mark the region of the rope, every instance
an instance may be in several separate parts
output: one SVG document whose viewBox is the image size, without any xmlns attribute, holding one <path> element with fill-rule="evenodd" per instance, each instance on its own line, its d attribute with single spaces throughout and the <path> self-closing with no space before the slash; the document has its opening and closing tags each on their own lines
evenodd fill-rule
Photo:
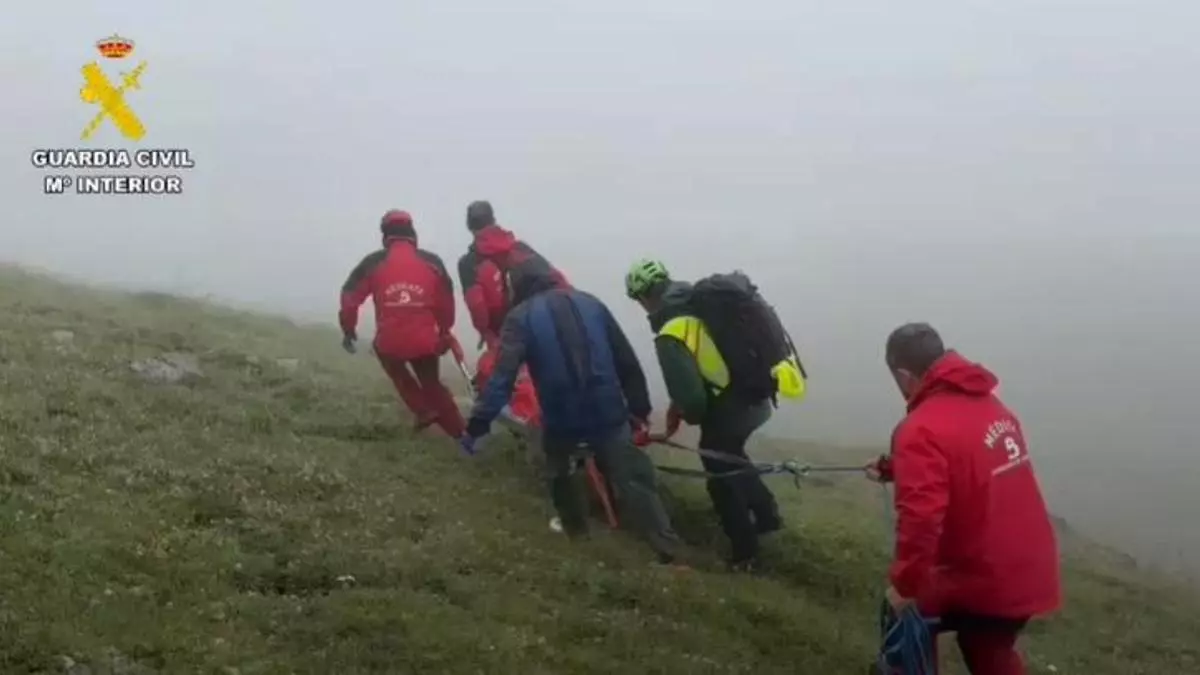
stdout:
<svg viewBox="0 0 1200 675">
<path fill-rule="evenodd" d="M 896 616 L 888 603 L 884 601 L 880 614 L 880 628 L 882 636 L 882 643 L 878 659 L 878 672 L 890 675 L 897 673 L 908 675 L 934 675 L 936 666 L 933 651 L 934 639 L 928 623 L 919 613 L 913 605 L 909 605 Z"/>
<path fill-rule="evenodd" d="M 744 456 L 718 451 L 688 446 L 668 439 L 654 439 L 654 443 L 689 452 L 729 464 L 740 465 L 740 468 L 718 473 L 693 469 L 656 465 L 657 469 L 669 474 L 691 477 L 711 479 L 727 478 L 742 475 L 756 474 L 760 475 L 787 474 L 791 475 L 797 488 L 801 486 L 801 479 L 813 473 L 834 472 L 863 472 L 863 466 L 816 466 L 809 464 L 802 464 L 795 460 L 789 460 L 773 463 L 757 463 Z"/>
<path fill-rule="evenodd" d="M 784 463 L 777 464 L 758 464 L 744 468 L 719 473 L 679 467 L 656 465 L 656 469 L 665 473 L 688 477 L 711 479 L 720 479 L 753 474 L 764 475 L 782 473 L 788 473 L 796 476 L 798 481 L 799 475 Z"/>
</svg>

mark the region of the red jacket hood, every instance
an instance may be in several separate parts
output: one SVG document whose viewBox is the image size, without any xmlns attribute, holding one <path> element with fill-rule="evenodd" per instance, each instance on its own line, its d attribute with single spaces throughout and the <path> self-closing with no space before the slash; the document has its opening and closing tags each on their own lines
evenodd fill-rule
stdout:
<svg viewBox="0 0 1200 675">
<path fill-rule="evenodd" d="M 475 233 L 474 246 L 477 252 L 481 255 L 487 257 L 506 254 L 510 252 L 516 244 L 517 240 L 513 233 L 497 225 L 489 225 L 482 228 Z"/>
<path fill-rule="evenodd" d="M 967 360 L 955 351 L 948 351 L 930 367 L 907 403 L 908 410 L 912 411 L 924 400 L 937 393 L 946 392 L 955 392 L 971 396 L 985 396 L 990 394 L 999 383 L 998 378 L 984 366 Z"/>
</svg>

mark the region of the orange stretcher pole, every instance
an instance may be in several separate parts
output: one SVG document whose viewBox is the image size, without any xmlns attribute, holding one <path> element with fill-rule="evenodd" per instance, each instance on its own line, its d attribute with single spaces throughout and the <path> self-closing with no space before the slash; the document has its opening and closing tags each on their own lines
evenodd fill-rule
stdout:
<svg viewBox="0 0 1200 675">
<path fill-rule="evenodd" d="M 600 500 L 605 513 L 608 524 L 611 528 L 615 529 L 619 527 L 619 522 L 610 499 L 606 483 L 596 464 L 593 456 L 590 455 L 585 458 L 585 465 L 591 485 Z"/>
</svg>

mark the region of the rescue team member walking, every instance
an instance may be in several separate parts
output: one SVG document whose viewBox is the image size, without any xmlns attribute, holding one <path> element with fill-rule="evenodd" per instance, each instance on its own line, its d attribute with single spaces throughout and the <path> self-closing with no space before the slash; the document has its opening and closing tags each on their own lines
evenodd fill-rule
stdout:
<svg viewBox="0 0 1200 675">
<path fill-rule="evenodd" d="M 654 335 L 654 345 L 671 402 L 667 424 L 667 437 L 676 433 L 681 421 L 701 426 L 701 461 L 707 473 L 732 475 L 707 479 L 707 488 L 713 507 L 731 544 L 730 567 L 736 571 L 752 571 L 758 563 L 759 536 L 783 527 L 776 500 L 758 472 L 747 472 L 746 444 L 751 435 L 771 417 L 775 383 L 770 378 L 770 365 L 763 373 L 767 384 L 751 394 L 735 387 L 736 374 L 731 361 L 736 355 L 719 349 L 708 325 L 698 316 L 694 285 L 672 279 L 662 262 L 643 259 L 632 266 L 625 279 L 627 295 L 645 308 Z M 721 275 L 720 283 L 730 282 L 749 299 L 756 297 L 746 278 L 744 288 L 737 287 L 745 277 Z M 734 456 L 742 461 L 725 461 L 704 451 Z M 722 321 L 736 322 L 735 312 L 724 313 Z"/>
<path fill-rule="evenodd" d="M 664 564 L 676 563 L 681 545 L 658 493 L 655 470 L 648 456 L 634 445 L 634 435 L 644 436 L 651 407 L 645 376 L 631 345 L 606 306 L 589 293 L 560 287 L 558 279 L 541 269 L 516 270 L 509 278 L 512 307 L 503 323 L 495 367 L 471 413 L 461 444 L 465 453 L 474 455 L 477 440 L 488 433 L 491 425 L 509 399 L 521 364 L 526 363 L 542 409 L 542 444 L 546 457 L 552 498 L 566 534 L 579 537 L 587 531 L 585 504 L 572 476 L 575 452 L 583 444 L 595 455 L 613 485 L 624 522 L 630 522 L 647 539 Z"/>
<path fill-rule="evenodd" d="M 349 352 L 354 353 L 359 306 L 369 297 L 373 299 L 376 321 L 374 351 L 401 398 L 415 416 L 414 430 L 420 430 L 436 422 L 450 437 L 459 438 L 464 428 L 462 416 L 450 392 L 439 379 L 439 359 L 453 344 L 452 330 L 455 320 L 455 308 L 453 283 L 440 258 L 435 254 L 419 248 L 411 216 L 406 211 L 390 210 L 381 219 L 382 248 L 367 255 L 351 272 L 342 288 L 339 321 L 344 336 L 343 347 Z"/>
<path fill-rule="evenodd" d="M 1014 644 L 1029 620 L 1059 609 L 1061 598 L 1057 541 L 1018 418 L 992 393 L 999 381 L 989 370 L 945 348 L 939 334 L 927 324 L 909 324 L 896 329 L 886 342 L 886 363 L 907 403 L 907 415 L 894 430 L 891 453 L 868 468 L 869 475 L 879 481 L 895 481 L 896 537 L 894 561 L 890 567 L 888 600 L 897 611 L 914 602 L 926 617 L 940 617 L 939 630 L 957 632 L 957 643 L 972 675 L 1022 675 L 1026 670 Z"/>
<path fill-rule="evenodd" d="M 475 201 L 468 206 L 466 218 L 467 227 L 473 235 L 473 242 L 458 263 L 458 273 L 465 301 L 474 327 L 479 331 L 481 348 L 484 344 L 492 346 L 496 343 L 505 315 L 509 308 L 509 293 L 506 287 L 506 274 L 520 269 L 549 276 L 557 287 L 569 288 L 566 277 L 531 247 L 516 238 L 513 233 L 497 225 L 492 205 L 486 201 Z"/>
</svg>

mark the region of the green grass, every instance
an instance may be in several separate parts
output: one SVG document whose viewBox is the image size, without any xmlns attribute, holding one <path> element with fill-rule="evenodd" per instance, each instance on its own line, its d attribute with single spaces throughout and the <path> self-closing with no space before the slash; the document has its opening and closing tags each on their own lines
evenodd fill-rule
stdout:
<svg viewBox="0 0 1200 675">
<path fill-rule="evenodd" d="M 534 472 L 511 442 L 495 442 L 471 461 L 433 432 L 411 439 L 390 387 L 370 357 L 342 354 L 335 332 L 156 294 L 125 295 L 73 286 L 3 268 L 0 284 L 0 673 L 512 673 L 862 673 L 875 645 L 875 615 L 885 564 L 880 496 L 860 479 L 813 480 L 798 491 L 783 479 L 776 484 L 790 526 L 767 543 L 768 572 L 761 578 L 734 577 L 719 571 L 720 540 L 701 485 L 681 478 L 664 480 L 676 523 L 696 552 L 696 571 L 680 573 L 653 568 L 648 551 L 627 535 L 596 528 L 592 539 L 574 545 L 545 527 L 551 512 Z M 1072 539 L 1067 574 L 1068 604 L 1061 616 L 1035 626 L 1023 643 L 1035 672 L 1127 675 L 1200 673 L 1200 601 L 1180 586 L 1139 573 L 1098 547 Z M 183 385 L 148 384 L 130 369 L 130 361 L 170 351 L 197 354 L 204 376 Z M 829 449 L 776 443 L 761 451 L 827 459 Z M 56 329 L 75 332 L 69 345 L 53 340 Z M 278 364 L 279 358 L 301 359 L 297 369 Z"/>
</svg>

